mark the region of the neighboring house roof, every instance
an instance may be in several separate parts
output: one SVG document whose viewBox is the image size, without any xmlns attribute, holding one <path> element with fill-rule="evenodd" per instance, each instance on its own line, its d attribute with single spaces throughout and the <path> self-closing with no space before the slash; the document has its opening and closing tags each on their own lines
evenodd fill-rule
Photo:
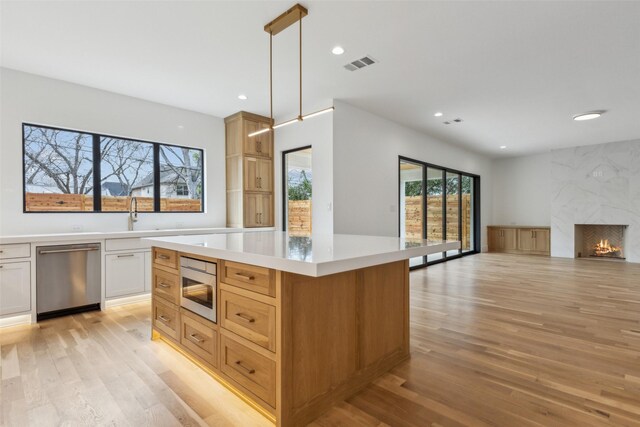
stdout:
<svg viewBox="0 0 640 427">
<path fill-rule="evenodd" d="M 176 170 L 180 171 L 182 174 L 187 169 L 183 167 L 178 167 L 162 166 L 160 172 L 160 183 L 163 184 L 177 184 L 175 183 L 185 184 L 184 180 L 180 178 Z M 138 189 L 150 186 L 152 186 L 154 182 L 153 171 L 146 176 L 136 185 L 132 187 L 132 190 Z"/>
<path fill-rule="evenodd" d="M 101 184 L 102 195 L 117 197 L 115 196 L 128 196 L 127 186 L 126 184 L 122 184 L 119 182 L 105 182 Z"/>
</svg>

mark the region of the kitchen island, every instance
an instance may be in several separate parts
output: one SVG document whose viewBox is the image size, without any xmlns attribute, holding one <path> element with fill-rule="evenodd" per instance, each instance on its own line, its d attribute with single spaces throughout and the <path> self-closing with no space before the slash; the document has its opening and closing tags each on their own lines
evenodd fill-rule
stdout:
<svg viewBox="0 0 640 427">
<path fill-rule="evenodd" d="M 306 425 L 334 404 L 354 394 L 374 379 L 409 357 L 409 258 L 460 248 L 460 243 L 369 236 L 333 235 L 294 236 L 284 232 L 244 233 L 148 238 L 153 247 L 153 292 L 152 337 L 162 339 L 197 363 L 211 375 L 280 426 Z M 207 263 L 207 271 L 216 271 L 213 303 L 214 317 L 207 320 L 182 306 L 181 257 Z"/>
</svg>

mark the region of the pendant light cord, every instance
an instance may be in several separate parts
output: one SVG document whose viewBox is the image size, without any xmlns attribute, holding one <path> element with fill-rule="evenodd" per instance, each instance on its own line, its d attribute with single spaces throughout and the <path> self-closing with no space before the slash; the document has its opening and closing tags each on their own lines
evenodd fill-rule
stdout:
<svg viewBox="0 0 640 427">
<path fill-rule="evenodd" d="M 269 61 L 270 59 L 269 66 L 269 76 L 270 106 L 270 128 L 273 129 L 274 122 L 273 117 L 273 74 L 272 65 L 273 61 L 272 59 L 273 55 L 272 51 L 273 39 L 273 34 L 272 30 L 269 32 L 270 36 L 270 54 Z"/>
<path fill-rule="evenodd" d="M 300 16 L 299 23 L 299 114 L 298 119 L 302 121 L 302 16 Z"/>
</svg>

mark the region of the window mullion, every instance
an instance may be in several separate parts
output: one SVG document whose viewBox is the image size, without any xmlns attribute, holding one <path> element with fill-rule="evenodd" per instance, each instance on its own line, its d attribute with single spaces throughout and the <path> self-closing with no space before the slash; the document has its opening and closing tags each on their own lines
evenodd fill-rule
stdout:
<svg viewBox="0 0 640 427">
<path fill-rule="evenodd" d="M 160 171 L 160 144 L 153 144 L 153 157 L 154 183 L 153 187 L 154 191 L 154 212 L 161 212 L 161 194 Z"/>
<path fill-rule="evenodd" d="M 91 135 L 93 139 L 92 143 L 93 153 L 93 208 L 94 212 L 101 212 L 102 208 L 101 203 L 102 199 L 101 184 L 101 161 L 100 140 L 100 136 L 96 134 Z"/>
</svg>

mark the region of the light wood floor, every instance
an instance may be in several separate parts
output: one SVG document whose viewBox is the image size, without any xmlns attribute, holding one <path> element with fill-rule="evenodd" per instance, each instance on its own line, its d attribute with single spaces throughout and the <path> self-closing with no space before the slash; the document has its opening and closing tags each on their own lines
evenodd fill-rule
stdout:
<svg viewBox="0 0 640 427">
<path fill-rule="evenodd" d="M 313 423 L 317 426 L 574 426 L 607 425 L 640 426 L 640 265 L 610 262 L 554 259 L 515 255 L 479 254 L 411 273 L 412 358 L 355 396 L 337 406 Z M 137 304 L 110 310 L 47 321 L 35 326 L 0 329 L 2 426 L 89 425 L 169 426 L 173 425 L 264 426 L 272 425 L 162 342 L 150 342 L 149 304 Z"/>
</svg>

